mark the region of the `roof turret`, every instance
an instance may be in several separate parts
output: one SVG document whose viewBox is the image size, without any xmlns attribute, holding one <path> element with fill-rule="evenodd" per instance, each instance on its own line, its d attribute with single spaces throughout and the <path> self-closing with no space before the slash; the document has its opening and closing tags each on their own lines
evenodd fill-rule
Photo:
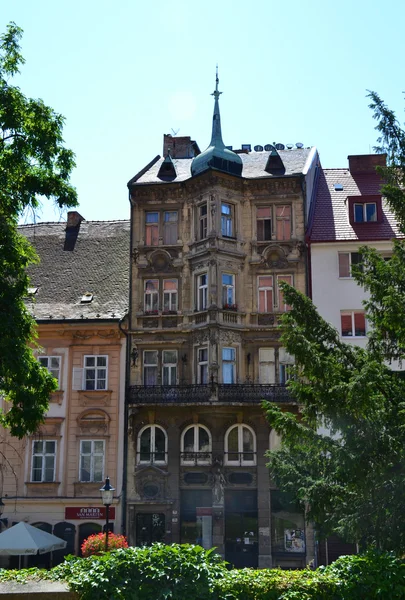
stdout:
<svg viewBox="0 0 405 600">
<path fill-rule="evenodd" d="M 242 174 L 242 160 L 239 155 L 226 148 L 222 139 L 221 124 L 219 106 L 219 97 L 222 92 L 219 92 L 218 87 L 219 82 L 217 69 L 216 78 L 216 86 L 215 90 L 212 94 L 214 97 L 214 107 L 212 131 L 212 135 L 210 144 L 206 150 L 192 160 L 191 173 L 194 176 L 209 169 L 213 169 L 239 176 Z"/>
</svg>

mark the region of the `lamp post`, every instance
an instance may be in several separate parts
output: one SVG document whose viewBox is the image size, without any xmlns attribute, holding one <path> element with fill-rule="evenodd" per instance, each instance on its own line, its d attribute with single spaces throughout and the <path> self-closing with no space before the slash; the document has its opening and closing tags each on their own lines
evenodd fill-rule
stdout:
<svg viewBox="0 0 405 600">
<path fill-rule="evenodd" d="M 0 497 L 0 519 L 4 511 L 5 505 L 2 500 L 2 497 Z"/>
<path fill-rule="evenodd" d="M 105 551 L 108 552 L 108 546 L 109 524 L 109 508 L 112 503 L 113 499 L 113 492 L 116 490 L 110 484 L 109 477 L 106 477 L 105 484 L 100 490 L 101 495 L 103 504 L 106 508 L 106 530 L 105 547 Z"/>
</svg>

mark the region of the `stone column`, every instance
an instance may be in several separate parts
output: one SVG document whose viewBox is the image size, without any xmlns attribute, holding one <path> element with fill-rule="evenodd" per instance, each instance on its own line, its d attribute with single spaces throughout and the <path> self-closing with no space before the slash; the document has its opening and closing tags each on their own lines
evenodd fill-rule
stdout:
<svg viewBox="0 0 405 600">
<path fill-rule="evenodd" d="M 258 535 L 259 549 L 258 564 L 259 568 L 271 568 L 272 564 L 271 549 L 271 516 L 269 483 L 269 471 L 266 465 L 267 460 L 264 454 L 269 447 L 269 432 L 262 422 L 258 428 L 257 439 L 257 481 L 258 503 Z"/>
</svg>

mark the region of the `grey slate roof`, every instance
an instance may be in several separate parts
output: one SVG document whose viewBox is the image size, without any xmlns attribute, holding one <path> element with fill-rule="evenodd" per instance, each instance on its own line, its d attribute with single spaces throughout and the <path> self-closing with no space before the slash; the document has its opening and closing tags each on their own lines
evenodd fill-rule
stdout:
<svg viewBox="0 0 405 600">
<path fill-rule="evenodd" d="M 242 178 L 252 179 L 261 178 L 273 178 L 274 176 L 268 173 L 265 169 L 270 152 L 262 151 L 264 152 L 257 152 L 243 153 L 239 154 L 243 164 Z M 286 170 L 284 176 L 289 176 L 298 175 L 304 173 L 306 162 L 311 152 L 312 148 L 303 148 L 280 151 L 278 152 L 284 164 Z M 130 184 L 136 184 L 167 183 L 157 177 L 160 168 L 164 159 L 160 157 L 157 161 L 151 164 L 148 168 L 144 169 L 136 176 L 131 180 Z M 178 176 L 173 181 L 174 183 L 184 181 L 191 178 L 191 168 L 192 158 L 180 159 L 173 158 L 173 162 Z"/>
<path fill-rule="evenodd" d="M 40 264 L 28 267 L 32 287 L 38 287 L 38 291 L 32 297 L 35 301 L 27 300 L 27 305 L 38 321 L 53 320 L 118 319 L 127 313 L 129 301 L 129 268 L 130 226 L 129 221 L 82 221 L 78 230 L 77 239 L 70 243 L 72 250 L 65 250 L 66 223 L 44 223 L 20 226 L 19 230 L 35 248 L 40 258 Z M 87 292 L 93 293 L 93 301 L 88 304 L 81 303 L 81 298 Z"/>
</svg>

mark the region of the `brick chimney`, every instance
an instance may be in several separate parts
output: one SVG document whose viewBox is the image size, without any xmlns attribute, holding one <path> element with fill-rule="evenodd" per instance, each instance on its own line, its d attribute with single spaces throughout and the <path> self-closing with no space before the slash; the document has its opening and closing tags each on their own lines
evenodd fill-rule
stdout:
<svg viewBox="0 0 405 600">
<path fill-rule="evenodd" d="M 361 174 L 376 173 L 376 167 L 379 166 L 385 167 L 387 154 L 370 154 L 368 155 L 354 155 L 348 156 L 349 170 L 352 175 L 357 174 Z"/>
<path fill-rule="evenodd" d="M 67 221 L 66 228 L 70 228 L 79 226 L 82 221 L 85 220 L 77 211 L 69 211 L 67 214 Z"/>
<path fill-rule="evenodd" d="M 170 148 L 171 158 L 193 158 L 201 153 L 197 143 L 195 141 L 191 140 L 190 136 L 184 136 L 174 137 L 169 134 L 164 134 L 163 147 L 163 157 L 166 157 Z"/>
</svg>

